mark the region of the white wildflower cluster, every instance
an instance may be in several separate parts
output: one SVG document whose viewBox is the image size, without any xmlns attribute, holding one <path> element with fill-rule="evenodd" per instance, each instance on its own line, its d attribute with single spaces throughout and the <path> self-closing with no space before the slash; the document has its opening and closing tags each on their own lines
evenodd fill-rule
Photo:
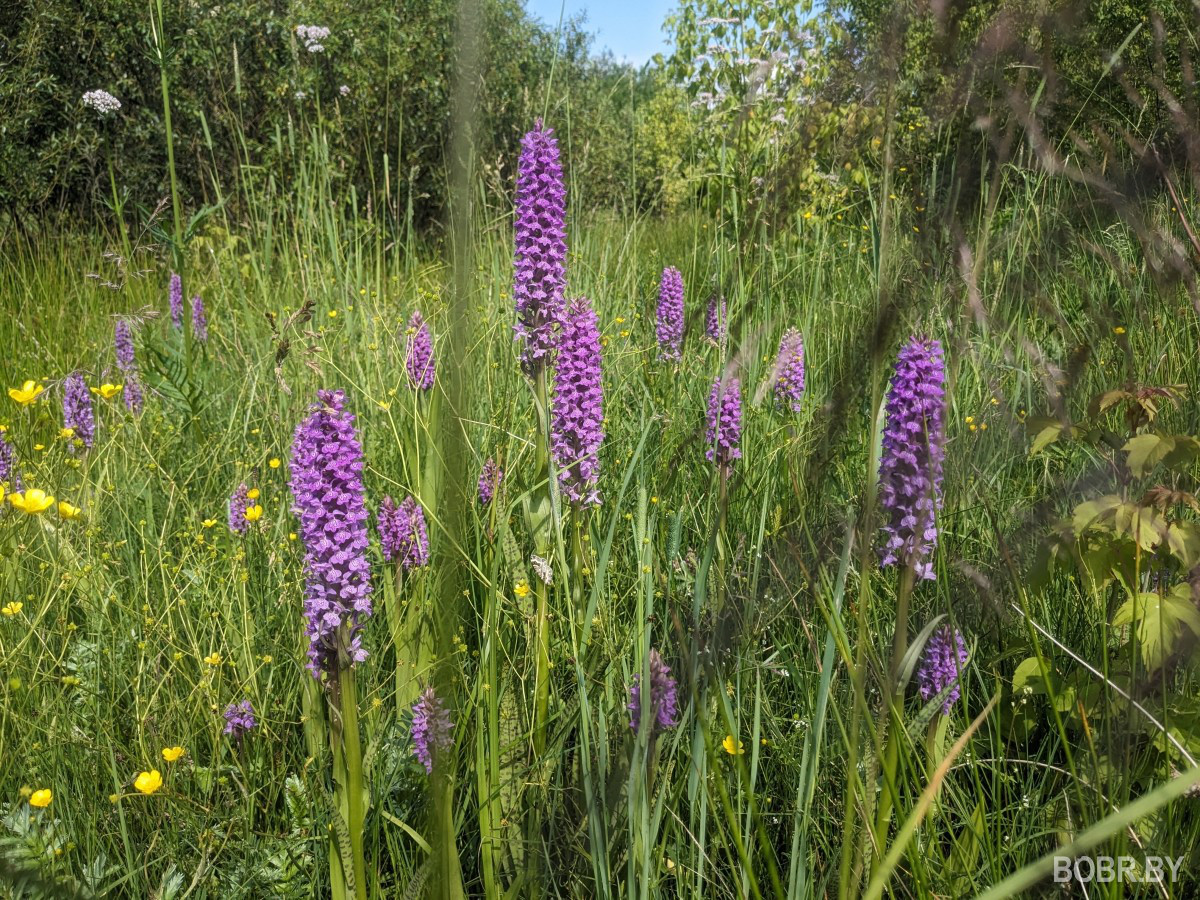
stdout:
<svg viewBox="0 0 1200 900">
<path fill-rule="evenodd" d="M 84 93 L 81 98 L 84 105 L 90 107 L 102 116 L 114 113 L 121 108 L 121 102 L 115 97 L 106 91 L 98 89 Z"/>
<path fill-rule="evenodd" d="M 544 583 L 548 585 L 552 583 L 553 573 L 550 563 L 545 559 L 536 555 L 531 555 L 530 560 L 531 564 L 536 574 Z"/>
<path fill-rule="evenodd" d="M 723 17 L 710 17 L 700 20 L 698 23 L 699 26 L 706 27 L 722 25 L 735 25 L 741 23 L 741 19 L 737 17 L 721 18 Z"/>
<path fill-rule="evenodd" d="M 339 87 L 339 94 L 343 97 L 349 96 L 350 92 L 350 86 L 344 84 Z"/>
<path fill-rule="evenodd" d="M 309 53 L 322 53 L 325 49 L 323 42 L 331 35 L 330 29 L 324 26 L 306 25 L 296 25 L 296 35 L 304 44 Z"/>
</svg>

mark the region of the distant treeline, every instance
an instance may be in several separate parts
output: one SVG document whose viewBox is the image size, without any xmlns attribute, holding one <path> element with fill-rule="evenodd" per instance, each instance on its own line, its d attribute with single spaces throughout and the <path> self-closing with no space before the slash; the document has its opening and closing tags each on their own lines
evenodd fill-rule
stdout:
<svg viewBox="0 0 1200 900">
<path fill-rule="evenodd" d="M 326 0 L 306 3 L 299 19 L 293 4 L 270 0 L 206 4 L 172 1 L 162 4 L 177 171 L 188 207 L 243 199 L 300 183 L 295 177 L 303 166 L 327 166 L 338 201 L 356 202 L 363 214 L 389 214 L 420 229 L 436 221 L 444 207 L 446 155 L 452 116 L 457 7 L 455 0 L 410 0 L 381 4 Z M 152 208 L 169 193 L 161 78 L 146 0 L 14 0 L 0 20 L 0 214 L 11 224 L 103 215 L 112 204 L 112 182 L 127 210 Z M 687 115 L 682 95 L 650 68 L 641 72 L 594 53 L 581 21 L 550 28 L 528 16 L 520 0 L 481 0 L 482 65 L 478 107 L 471 110 L 482 178 L 509 192 L 520 136 L 542 114 L 559 133 L 573 192 L 583 202 L 653 209 L 663 203 L 665 179 L 678 169 L 678 145 L 663 144 L 661 119 Z M 103 118 L 80 102 L 85 91 L 105 89 L 123 104 L 115 116 Z M 298 25 L 330 29 L 319 41 L 306 40 Z M 647 136 L 640 150 L 630 136 Z"/>
</svg>

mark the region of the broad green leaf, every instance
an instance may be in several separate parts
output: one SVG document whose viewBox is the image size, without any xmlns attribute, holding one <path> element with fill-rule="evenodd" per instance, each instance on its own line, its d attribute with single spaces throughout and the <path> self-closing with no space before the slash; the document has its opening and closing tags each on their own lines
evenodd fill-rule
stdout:
<svg viewBox="0 0 1200 900">
<path fill-rule="evenodd" d="M 1142 592 L 1130 598 L 1117 611 L 1111 623 L 1115 626 L 1132 625 L 1142 658 L 1147 667 L 1153 669 L 1158 668 L 1171 652 L 1182 628 L 1186 625 L 1195 635 L 1200 635 L 1200 613 L 1192 603 L 1190 585 L 1185 583 L 1178 586 L 1165 596 L 1154 593 Z"/>
<path fill-rule="evenodd" d="M 1066 429 L 1058 422 L 1054 422 L 1053 424 L 1047 425 L 1037 432 L 1034 438 L 1031 446 L 1030 455 L 1036 455 L 1051 444 L 1059 440 Z"/>
<path fill-rule="evenodd" d="M 1167 532 L 1167 544 L 1170 551 L 1181 563 L 1183 568 L 1190 570 L 1200 562 L 1200 530 L 1194 522 L 1177 522 L 1169 525 Z"/>
<path fill-rule="evenodd" d="M 1128 441 L 1122 449 L 1127 453 L 1127 464 L 1132 473 L 1137 476 L 1141 476 L 1154 467 L 1173 448 L 1174 444 L 1171 438 L 1152 433 L 1148 433 L 1135 436 Z"/>
<path fill-rule="evenodd" d="M 1030 657 L 1019 664 L 1014 672 L 1012 680 L 1012 689 L 1015 700 L 1019 700 L 1024 694 L 1048 694 L 1046 682 L 1042 675 L 1038 659 L 1034 657 Z"/>
<path fill-rule="evenodd" d="M 1106 495 L 1080 504 L 1075 509 L 1072 521 L 1072 526 L 1076 534 L 1080 534 L 1099 520 L 1110 518 L 1113 511 L 1123 503 L 1119 495 Z"/>
</svg>

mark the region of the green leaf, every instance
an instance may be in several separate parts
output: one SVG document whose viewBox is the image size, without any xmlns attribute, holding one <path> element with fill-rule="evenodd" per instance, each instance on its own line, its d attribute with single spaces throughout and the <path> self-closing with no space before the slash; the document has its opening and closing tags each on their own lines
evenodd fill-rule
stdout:
<svg viewBox="0 0 1200 900">
<path fill-rule="evenodd" d="M 1153 433 L 1148 433 L 1135 436 L 1128 441 L 1122 449 L 1127 453 L 1127 464 L 1132 473 L 1137 476 L 1141 476 L 1154 467 L 1174 447 L 1172 439 Z"/>
<path fill-rule="evenodd" d="M 1170 593 L 1164 596 L 1155 593 L 1141 592 L 1130 598 L 1116 612 L 1111 623 L 1115 626 L 1132 625 L 1142 659 L 1148 668 L 1156 670 L 1169 655 L 1184 625 L 1200 637 L 1200 613 L 1192 603 L 1190 585 L 1185 583 L 1175 587 Z"/>
<path fill-rule="evenodd" d="M 1121 498 L 1116 495 L 1106 495 L 1099 498 L 1079 504 L 1075 509 L 1072 521 L 1072 527 L 1076 534 L 1081 534 L 1094 524 L 1099 524 L 1100 521 L 1110 518 L 1114 510 L 1122 504 Z"/>
<path fill-rule="evenodd" d="M 1072 429 L 1057 419 L 1045 417 L 1030 417 L 1025 424 L 1029 432 L 1034 435 L 1030 451 L 1031 456 L 1036 455 L 1051 444 L 1059 440 L 1063 435 L 1072 433 Z"/>
<path fill-rule="evenodd" d="M 1177 522 L 1169 525 L 1166 538 L 1168 549 L 1181 563 L 1183 568 L 1190 570 L 1200 562 L 1200 530 L 1194 522 Z"/>
</svg>

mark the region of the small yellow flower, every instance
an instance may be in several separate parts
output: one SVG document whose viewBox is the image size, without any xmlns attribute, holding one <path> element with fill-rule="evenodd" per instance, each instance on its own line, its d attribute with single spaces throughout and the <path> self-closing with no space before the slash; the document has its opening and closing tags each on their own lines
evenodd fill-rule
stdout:
<svg viewBox="0 0 1200 900">
<path fill-rule="evenodd" d="M 27 405 L 33 403 L 44 390 L 44 386 L 38 384 L 31 380 L 26 380 L 20 388 L 10 388 L 8 394 L 13 400 L 22 405 Z"/>
<path fill-rule="evenodd" d="M 221 664 L 222 658 L 220 654 L 215 651 L 203 658 L 203 662 L 211 666 L 218 666 Z"/>
<path fill-rule="evenodd" d="M 202 526 L 207 529 L 211 528 L 217 524 L 216 520 L 210 518 L 202 521 Z"/>
<path fill-rule="evenodd" d="M 1124 326 L 1116 326 L 1113 330 L 1114 334 L 1118 335 L 1122 335 L 1126 333 L 1126 330 Z"/>
<path fill-rule="evenodd" d="M 297 533 L 291 532 L 288 536 L 288 541 L 296 541 L 298 537 Z"/>
<path fill-rule="evenodd" d="M 69 427 L 65 427 L 60 430 L 59 436 L 61 439 L 68 440 L 73 438 L 75 434 L 74 428 Z"/>
<path fill-rule="evenodd" d="M 39 808 L 46 808 L 51 804 L 53 797 L 52 792 L 48 787 L 34 791 L 29 798 L 29 804 L 34 807 Z"/>
<path fill-rule="evenodd" d="M 99 388 L 93 387 L 91 391 L 107 400 L 111 399 L 118 394 L 122 390 L 122 386 L 108 383 L 104 383 Z"/>
<path fill-rule="evenodd" d="M 163 785 L 163 780 L 160 772 L 156 769 L 150 770 L 152 771 L 139 773 L 134 782 L 134 786 L 141 794 L 150 795 L 157 791 Z"/>
<path fill-rule="evenodd" d="M 518 597 L 523 598 L 527 597 L 530 593 L 530 587 L 527 581 L 521 580 L 515 587 L 515 592 Z"/>
<path fill-rule="evenodd" d="M 263 506 L 256 504 L 248 507 L 245 511 L 245 519 L 249 522 L 254 522 L 260 519 L 263 514 Z"/>
<path fill-rule="evenodd" d="M 185 752 L 184 748 L 180 746 L 162 748 L 161 755 L 166 762 L 174 762 L 181 758 Z"/>
<path fill-rule="evenodd" d="M 338 314 L 337 310 L 330 310 L 328 313 L 329 318 L 336 318 Z"/>
<path fill-rule="evenodd" d="M 19 601 L 11 601 L 2 608 L 0 608 L 0 613 L 7 617 L 15 616 L 21 612 L 23 608 L 23 603 Z"/>
<path fill-rule="evenodd" d="M 280 458 L 271 458 L 268 463 L 269 467 L 273 469 L 279 468 L 281 464 Z"/>
<path fill-rule="evenodd" d="M 39 452 L 45 450 L 45 445 L 40 443 L 34 444 L 34 450 Z"/>
<path fill-rule="evenodd" d="M 54 504 L 55 500 L 54 496 L 49 496 L 43 491 L 39 489 L 30 489 L 23 492 L 12 493 L 8 497 L 9 501 L 14 507 L 23 511 L 28 515 L 40 514 Z"/>
<path fill-rule="evenodd" d="M 253 500 L 258 499 L 260 495 L 260 489 L 256 488 L 253 488 L 247 491 L 247 498 Z"/>
<path fill-rule="evenodd" d="M 733 755 L 741 755 L 745 753 L 743 742 L 734 738 L 731 734 L 724 739 L 722 746 L 726 753 Z"/>
<path fill-rule="evenodd" d="M 64 500 L 58 502 L 58 512 L 61 518 L 68 520 L 78 520 L 81 516 L 81 509 Z"/>
</svg>

